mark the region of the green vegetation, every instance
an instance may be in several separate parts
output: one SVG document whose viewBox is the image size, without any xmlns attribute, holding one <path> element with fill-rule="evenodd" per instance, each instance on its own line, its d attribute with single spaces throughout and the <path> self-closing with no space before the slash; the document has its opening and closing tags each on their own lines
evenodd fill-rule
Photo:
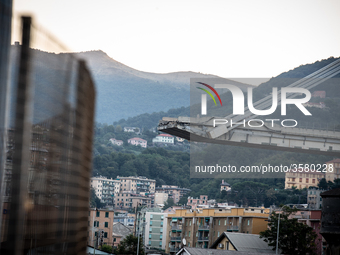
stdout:
<svg viewBox="0 0 340 255">
<path fill-rule="evenodd" d="M 114 254 L 126 254 L 133 255 L 137 254 L 138 241 L 138 237 L 136 237 L 131 234 L 129 235 L 127 235 L 119 244 L 117 248 L 118 249 L 114 249 Z M 140 237 L 139 244 L 139 252 L 138 254 L 142 255 L 146 254 L 144 252 L 143 243 L 143 239 L 144 238 Z"/>
<path fill-rule="evenodd" d="M 278 226 L 278 221 L 280 216 L 279 230 L 279 234 L 278 247 L 281 250 L 282 254 L 296 254 L 300 255 L 311 254 L 309 255 L 316 254 L 315 247 L 316 249 L 315 241 L 317 236 L 313 228 L 305 224 L 301 223 L 300 224 L 296 218 L 289 219 L 289 216 L 297 210 L 285 206 L 282 209 L 283 212 L 280 215 L 274 212 L 271 213 L 270 217 L 270 221 L 268 224 L 268 229 L 260 233 L 260 237 L 264 239 L 264 241 L 268 242 L 268 245 L 273 247 L 273 251 L 276 249 L 276 245 Z"/>
</svg>

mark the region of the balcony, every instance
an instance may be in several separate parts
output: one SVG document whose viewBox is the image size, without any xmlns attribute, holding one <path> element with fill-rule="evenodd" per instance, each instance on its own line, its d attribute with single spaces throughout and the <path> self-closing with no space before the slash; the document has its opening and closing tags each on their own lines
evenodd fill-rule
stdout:
<svg viewBox="0 0 340 255">
<path fill-rule="evenodd" d="M 237 231 L 239 231 L 239 227 L 237 226 L 228 226 L 227 229 L 228 232 Z"/>
<path fill-rule="evenodd" d="M 171 228 L 173 232 L 177 232 L 175 231 L 179 232 L 182 231 L 182 225 L 173 225 Z"/>
<path fill-rule="evenodd" d="M 200 242 L 204 241 L 208 241 L 207 242 L 209 241 L 209 237 L 198 237 L 198 241 L 202 241 Z"/>
<path fill-rule="evenodd" d="M 171 237 L 171 241 L 173 242 L 178 241 L 176 242 L 181 242 L 181 237 L 179 236 L 175 237 Z"/>
<path fill-rule="evenodd" d="M 198 228 L 198 230 L 209 230 L 210 229 L 210 225 L 199 225 Z"/>
</svg>

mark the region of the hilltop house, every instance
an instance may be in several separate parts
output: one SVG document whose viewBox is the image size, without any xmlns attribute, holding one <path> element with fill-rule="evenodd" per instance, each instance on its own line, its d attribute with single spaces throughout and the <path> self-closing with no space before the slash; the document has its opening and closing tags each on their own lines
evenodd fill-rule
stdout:
<svg viewBox="0 0 340 255">
<path fill-rule="evenodd" d="M 146 148 L 147 148 L 147 141 L 143 139 L 136 137 L 128 139 L 128 143 L 136 146 L 140 145 L 141 147 Z"/>
<path fill-rule="evenodd" d="M 153 143 L 159 143 L 174 144 L 174 137 L 168 134 L 161 134 L 159 135 L 158 135 L 154 138 L 152 140 Z"/>
<path fill-rule="evenodd" d="M 110 141 L 112 144 L 119 146 L 123 145 L 123 141 L 122 140 L 118 140 L 114 138 L 111 138 Z"/>
</svg>

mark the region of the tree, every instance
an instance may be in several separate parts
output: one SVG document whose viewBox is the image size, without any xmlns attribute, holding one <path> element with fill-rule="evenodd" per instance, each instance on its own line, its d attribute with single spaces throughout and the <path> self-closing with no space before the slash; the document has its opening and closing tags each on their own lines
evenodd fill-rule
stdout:
<svg viewBox="0 0 340 255">
<path fill-rule="evenodd" d="M 168 199 L 164 204 L 163 210 L 164 210 L 175 205 L 174 200 L 172 198 L 168 198 Z"/>
<path fill-rule="evenodd" d="M 90 207 L 93 208 L 102 208 L 105 204 L 102 203 L 100 199 L 96 196 L 95 190 L 92 188 L 91 187 L 90 194 Z"/>
<path fill-rule="evenodd" d="M 182 196 L 179 201 L 178 204 L 181 205 L 186 205 L 187 203 L 187 199 L 189 199 L 185 196 Z"/>
<path fill-rule="evenodd" d="M 297 209 L 291 209 L 286 206 L 282 208 L 282 212 L 280 215 L 279 233 L 278 248 L 281 250 L 282 254 L 298 254 L 296 255 L 311 254 L 309 255 L 315 254 L 315 247 L 316 249 L 315 241 L 317 236 L 313 229 L 307 225 L 298 222 L 296 218 L 289 219 L 289 216 L 293 213 L 297 211 Z M 268 224 L 268 228 L 266 231 L 260 232 L 260 238 L 263 238 L 265 242 L 268 242 L 268 245 L 273 247 L 273 251 L 276 249 L 277 231 L 279 214 L 272 212 L 270 217 L 270 221 Z"/>
<path fill-rule="evenodd" d="M 115 254 L 126 254 L 133 255 L 137 254 L 138 237 L 136 237 L 131 234 L 125 237 L 123 241 L 122 240 L 115 251 Z M 140 237 L 139 244 L 139 253 L 140 255 L 144 255 L 145 254 L 144 251 L 142 243 L 143 243 L 142 237 Z"/>
<path fill-rule="evenodd" d="M 101 251 L 107 252 L 108 253 L 112 253 L 112 247 L 108 245 L 104 244 L 101 246 Z"/>
</svg>

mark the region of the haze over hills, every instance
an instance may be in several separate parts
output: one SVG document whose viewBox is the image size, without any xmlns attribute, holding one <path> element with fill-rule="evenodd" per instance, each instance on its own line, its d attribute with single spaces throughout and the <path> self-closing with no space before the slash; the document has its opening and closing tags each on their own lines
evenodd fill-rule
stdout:
<svg viewBox="0 0 340 255">
<path fill-rule="evenodd" d="M 185 106 L 189 106 L 190 102 L 189 87 L 190 89 L 190 78 L 219 78 L 218 76 L 192 72 L 176 72 L 163 74 L 144 72 L 129 67 L 111 58 L 105 53 L 101 51 L 89 51 L 87 52 L 75 53 L 76 56 L 86 60 L 95 80 L 97 91 L 97 98 L 96 121 L 102 123 L 106 123 L 110 124 L 121 119 L 136 116 L 140 114 L 157 112 Z M 247 87 L 241 85 L 242 90 Z"/>
</svg>

